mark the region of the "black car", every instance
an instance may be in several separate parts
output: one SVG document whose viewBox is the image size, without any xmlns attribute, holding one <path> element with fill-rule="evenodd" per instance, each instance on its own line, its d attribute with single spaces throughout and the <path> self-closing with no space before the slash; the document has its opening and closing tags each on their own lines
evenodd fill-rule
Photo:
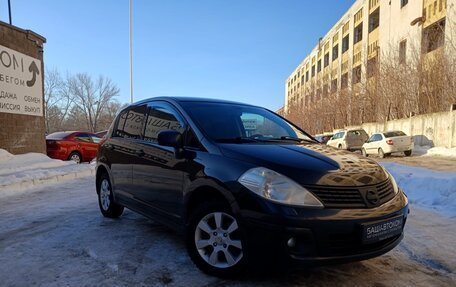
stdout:
<svg viewBox="0 0 456 287">
<path fill-rule="evenodd" d="M 120 112 L 100 147 L 97 160 L 96 183 L 100 208 L 103 215 L 112 218 L 120 217 L 125 207 L 184 232 L 189 255 L 195 264 L 206 273 L 220 276 L 238 273 L 248 263 L 255 262 L 259 257 L 264 262 L 278 259 L 309 266 L 363 260 L 384 254 L 400 243 L 408 212 L 408 200 L 391 175 L 375 162 L 361 156 L 320 144 L 299 128 L 271 111 L 256 106 L 217 100 L 186 98 L 153 98 L 132 104 Z"/>
</svg>

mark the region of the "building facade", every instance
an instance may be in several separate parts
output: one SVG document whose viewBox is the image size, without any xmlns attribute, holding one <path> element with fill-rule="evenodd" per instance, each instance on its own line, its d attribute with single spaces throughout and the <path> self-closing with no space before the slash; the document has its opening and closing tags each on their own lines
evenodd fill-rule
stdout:
<svg viewBox="0 0 456 287">
<path fill-rule="evenodd" d="M 47 39 L 30 30 L 25 30 L 0 21 L 0 149 L 4 149 L 11 153 L 16 154 L 31 152 L 46 153 L 45 134 L 44 99 L 44 77 L 43 46 Z"/>
<path fill-rule="evenodd" d="M 409 61 L 418 54 L 422 58 L 432 58 L 436 52 L 445 48 L 447 39 L 452 39 L 455 28 L 447 19 L 456 20 L 451 16 L 454 11 L 456 0 L 357 0 L 324 37 L 319 40 L 317 45 L 296 68 L 287 79 L 285 85 L 285 93 L 284 114 L 288 113 L 291 107 L 297 107 L 304 110 L 331 94 L 342 96 L 344 91 L 355 96 L 363 92 L 363 88 L 375 81 L 376 73 L 384 60 Z"/>
</svg>

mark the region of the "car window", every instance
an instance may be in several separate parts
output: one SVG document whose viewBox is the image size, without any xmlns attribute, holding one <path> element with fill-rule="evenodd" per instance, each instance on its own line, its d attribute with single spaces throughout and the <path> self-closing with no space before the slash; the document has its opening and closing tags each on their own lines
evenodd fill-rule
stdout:
<svg viewBox="0 0 456 287">
<path fill-rule="evenodd" d="M 57 132 L 50 134 L 46 136 L 46 139 L 50 139 L 57 140 L 63 139 L 69 135 L 73 133 L 71 132 Z"/>
<path fill-rule="evenodd" d="M 407 135 L 403 132 L 401 131 L 390 131 L 392 132 L 388 132 L 384 133 L 385 138 L 388 138 L 400 136 L 405 136 Z"/>
<path fill-rule="evenodd" d="M 92 142 L 92 138 L 86 133 L 78 133 L 74 136 L 74 140 L 82 142 Z"/>
<path fill-rule="evenodd" d="M 338 139 L 342 138 L 345 134 L 345 132 L 339 132 L 335 134 L 332 138 L 333 139 Z"/>
<path fill-rule="evenodd" d="M 250 137 L 258 135 L 261 135 L 261 137 L 270 137 L 272 138 L 277 137 L 280 135 L 287 135 L 287 131 L 286 131 L 285 127 L 275 124 L 272 120 L 265 117 L 256 113 L 243 112 L 240 117 L 242 122 L 242 128 L 244 129 L 246 137 Z"/>
<path fill-rule="evenodd" d="M 369 140 L 369 142 L 373 142 L 380 141 L 382 138 L 380 134 L 374 134 L 374 136 L 373 134 Z"/>
<path fill-rule="evenodd" d="M 284 140 L 287 138 L 300 138 L 298 139 L 313 141 L 310 137 L 293 125 L 275 114 L 267 110 L 262 108 L 239 104 L 188 102 L 180 103 L 202 131 L 211 139 L 218 142 L 237 142 L 238 139 L 243 139 L 250 137 L 254 140 L 258 141 L 277 142 L 276 140 Z"/>
<path fill-rule="evenodd" d="M 118 122 L 113 134 L 114 137 L 119 137 L 137 139 L 141 139 L 141 133 L 144 117 L 147 107 L 146 105 L 142 105 L 125 110 L 119 114 L 118 118 Z"/>
<path fill-rule="evenodd" d="M 91 138 L 94 143 L 99 143 L 101 140 L 101 138 L 95 135 L 91 135 Z"/>
<path fill-rule="evenodd" d="M 149 141 L 156 142 L 159 132 L 166 130 L 175 130 L 183 134 L 185 130 L 183 121 L 178 113 L 174 109 L 167 105 L 163 104 L 153 104 L 149 110 L 147 118 L 145 123 L 144 140 Z"/>
</svg>

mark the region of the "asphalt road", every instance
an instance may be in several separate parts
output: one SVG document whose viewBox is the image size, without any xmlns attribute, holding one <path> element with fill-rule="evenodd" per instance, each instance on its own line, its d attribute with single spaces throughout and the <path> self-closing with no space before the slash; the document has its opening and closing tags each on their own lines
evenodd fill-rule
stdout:
<svg viewBox="0 0 456 287">
<path fill-rule="evenodd" d="M 456 249 L 454 244 L 456 236 L 456 219 L 444 218 L 430 212 L 412 207 L 412 212 L 407 222 L 405 239 L 396 249 L 381 257 L 361 262 L 308 270 L 291 270 L 282 274 L 248 276 L 244 279 L 235 281 L 222 280 L 202 274 L 192 263 L 186 253 L 183 241 L 176 233 L 128 210 L 117 220 L 103 218 L 99 212 L 92 176 L 64 183 L 38 187 L 32 192 L 0 199 L 0 286 L 312 286 L 456 286 Z"/>
</svg>

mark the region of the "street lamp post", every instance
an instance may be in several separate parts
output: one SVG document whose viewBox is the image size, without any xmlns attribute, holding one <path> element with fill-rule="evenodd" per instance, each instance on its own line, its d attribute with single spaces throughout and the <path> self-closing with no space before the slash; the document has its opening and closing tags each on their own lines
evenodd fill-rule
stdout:
<svg viewBox="0 0 456 287">
<path fill-rule="evenodd" d="M 129 0 L 129 39 L 130 63 L 130 102 L 133 103 L 133 59 L 132 40 L 132 0 Z"/>
</svg>

